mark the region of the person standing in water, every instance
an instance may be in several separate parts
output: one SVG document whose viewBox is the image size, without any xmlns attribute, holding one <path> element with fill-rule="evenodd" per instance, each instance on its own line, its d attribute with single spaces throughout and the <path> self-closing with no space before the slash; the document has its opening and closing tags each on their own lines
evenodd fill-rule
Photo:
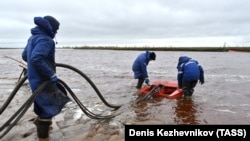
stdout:
<svg viewBox="0 0 250 141">
<path fill-rule="evenodd" d="M 132 66 L 132 70 L 134 74 L 134 78 L 138 80 L 136 88 L 139 89 L 141 88 L 144 81 L 145 81 L 145 82 L 148 86 L 150 81 L 148 77 L 147 67 L 150 61 L 155 60 L 156 58 L 156 54 L 153 52 L 147 51 L 144 53 L 140 53 L 142 54 L 138 55 L 134 62 Z"/>
<path fill-rule="evenodd" d="M 37 116 L 34 122 L 36 126 L 37 130 L 37 134 L 39 141 L 49 141 L 49 128 L 52 123 L 52 117 L 53 117 L 60 113 L 65 104 L 71 100 L 67 95 L 67 93 L 63 87 L 58 83 L 58 79 L 56 74 L 55 51 L 55 43 L 53 39 L 57 33 L 60 24 L 57 19 L 51 16 L 45 16 L 43 17 L 34 17 L 34 22 L 36 26 L 31 29 L 31 35 L 28 40 L 27 44 L 22 53 L 22 59 L 27 62 L 27 75 L 32 92 L 33 94 L 38 87 L 42 84 L 48 81 L 49 82 L 48 86 L 41 91 L 38 95 L 34 101 L 34 111 Z"/>
</svg>

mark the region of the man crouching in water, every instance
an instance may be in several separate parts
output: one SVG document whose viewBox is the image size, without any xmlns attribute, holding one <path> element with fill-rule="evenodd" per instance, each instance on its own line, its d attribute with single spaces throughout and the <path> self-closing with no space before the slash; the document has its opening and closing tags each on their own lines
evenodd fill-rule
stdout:
<svg viewBox="0 0 250 141">
<path fill-rule="evenodd" d="M 58 83 L 58 79 L 56 74 L 55 51 L 55 45 L 54 38 L 56 34 L 60 24 L 54 17 L 50 16 L 43 17 L 35 17 L 34 19 L 35 27 L 31 29 L 31 36 L 28 40 L 27 44 L 22 53 L 22 59 L 27 62 L 27 73 L 30 86 L 33 94 L 37 88 L 42 84 L 50 80 L 50 84 L 39 93 L 34 102 L 34 111 L 37 116 L 36 120 L 34 122 L 37 128 L 37 134 L 39 141 L 49 141 L 49 128 L 52 123 L 52 117 L 60 113 L 65 104 L 71 100 L 67 95 L 67 93 L 63 87 Z"/>
<path fill-rule="evenodd" d="M 177 67 L 178 72 L 177 77 L 178 83 L 178 87 L 183 90 L 183 93 L 185 97 L 190 97 L 193 95 L 194 91 L 194 89 L 198 81 L 201 83 L 199 84 L 204 84 L 205 80 L 204 79 L 204 72 L 203 67 L 197 62 L 199 61 L 194 60 L 187 56 L 180 56 L 179 59 Z"/>
</svg>

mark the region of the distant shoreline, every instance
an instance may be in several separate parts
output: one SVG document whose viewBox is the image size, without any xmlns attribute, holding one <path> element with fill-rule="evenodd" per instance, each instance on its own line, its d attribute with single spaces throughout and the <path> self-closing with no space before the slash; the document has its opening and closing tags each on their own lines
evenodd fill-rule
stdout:
<svg viewBox="0 0 250 141">
<path fill-rule="evenodd" d="M 74 47 L 71 49 L 91 49 L 108 50 L 132 50 L 130 51 L 137 50 L 143 50 L 160 51 L 205 51 L 222 52 L 226 52 L 230 50 L 241 51 L 243 51 L 250 52 L 250 47 Z"/>
<path fill-rule="evenodd" d="M 81 47 L 61 47 L 56 49 L 79 49 L 102 50 L 125 50 L 129 51 L 129 50 L 133 51 L 138 50 L 143 50 L 160 51 L 206 51 L 219 52 L 236 51 L 250 52 L 250 47 L 114 47 L 94 46 L 85 46 Z M 1 49 L 22 49 L 20 48 L 0 48 Z"/>
</svg>

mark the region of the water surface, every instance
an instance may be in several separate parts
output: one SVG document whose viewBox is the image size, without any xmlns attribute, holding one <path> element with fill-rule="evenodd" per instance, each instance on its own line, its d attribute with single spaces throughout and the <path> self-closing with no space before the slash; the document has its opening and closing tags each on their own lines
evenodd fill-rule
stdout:
<svg viewBox="0 0 250 141">
<path fill-rule="evenodd" d="M 90 50 L 58 49 L 56 52 L 56 62 L 70 65 L 78 69 L 88 76 L 109 103 L 117 105 L 122 105 L 122 107 L 116 111 L 104 105 L 88 82 L 78 74 L 70 70 L 61 67 L 56 70 L 59 78 L 66 82 L 85 106 L 94 113 L 98 114 L 107 115 L 114 113 L 119 114 L 111 120 L 97 120 L 87 117 L 75 103 L 73 103 L 54 119 L 55 123 L 52 134 L 54 139 L 58 136 L 64 140 L 70 140 L 74 135 L 76 140 L 86 138 L 98 139 L 98 135 L 103 137 L 104 140 L 124 140 L 123 135 L 124 124 L 250 124 L 250 86 L 250 65 L 249 53 L 210 52 L 166 51 L 156 51 L 157 56 L 155 61 L 150 62 L 148 68 L 149 77 L 151 82 L 157 80 L 176 81 L 177 70 L 176 69 L 177 62 L 180 55 L 186 55 L 198 60 L 203 67 L 205 72 L 205 85 L 198 84 L 192 98 L 188 100 L 184 99 L 175 99 L 157 98 L 136 104 L 133 102 L 137 97 L 137 91 L 135 87 L 137 80 L 133 79 L 133 74 L 131 68 L 134 59 L 143 51 L 126 51 L 104 50 Z M 6 100 L 13 89 L 19 77 L 22 70 L 18 63 L 8 58 L 4 57 L 4 55 L 10 56 L 20 61 L 22 49 L 1 49 L 0 56 L 0 105 Z M 27 81 L 25 85 L 20 89 L 10 105 L 4 113 L 0 117 L 7 120 L 24 102 L 31 95 Z M 22 135 L 17 129 L 27 129 L 31 135 L 22 139 L 33 140 L 35 132 L 34 126 L 30 127 L 26 124 L 31 124 L 30 120 L 35 117 L 32 106 L 20 121 L 19 128 L 15 127 L 7 134 L 6 139 L 13 138 L 17 132 Z M 0 123 L 3 124 L 4 119 Z"/>
</svg>

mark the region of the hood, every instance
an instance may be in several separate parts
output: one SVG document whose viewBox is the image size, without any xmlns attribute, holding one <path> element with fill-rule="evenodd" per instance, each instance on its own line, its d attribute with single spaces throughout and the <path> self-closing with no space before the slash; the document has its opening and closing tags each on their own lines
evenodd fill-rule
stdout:
<svg viewBox="0 0 250 141">
<path fill-rule="evenodd" d="M 181 65 L 183 63 L 188 62 L 191 58 L 187 56 L 181 56 L 180 58 L 179 56 L 179 61 L 177 66 Z"/>
<path fill-rule="evenodd" d="M 34 17 L 34 23 L 38 26 L 45 31 L 46 31 L 46 32 L 50 37 L 54 38 L 56 33 L 55 34 L 55 29 L 52 28 L 54 28 L 48 19 L 40 17 Z M 59 26 L 59 22 L 57 20 L 58 24 L 57 23 L 58 27 L 56 27 L 58 30 Z"/>
</svg>

